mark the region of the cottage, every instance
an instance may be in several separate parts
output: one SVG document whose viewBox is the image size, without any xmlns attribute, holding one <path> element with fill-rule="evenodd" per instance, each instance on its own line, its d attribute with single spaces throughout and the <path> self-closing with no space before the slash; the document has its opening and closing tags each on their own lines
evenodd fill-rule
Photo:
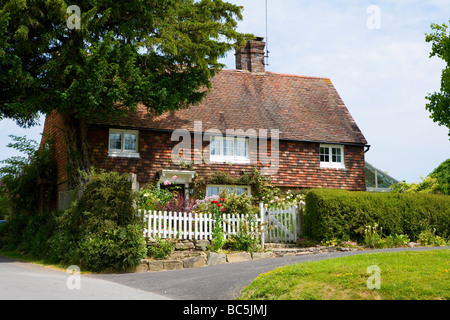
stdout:
<svg viewBox="0 0 450 320">
<path fill-rule="evenodd" d="M 232 177 L 239 177 L 244 172 L 256 168 L 271 178 L 273 185 L 282 188 L 339 188 L 351 190 L 366 190 L 365 175 L 365 153 L 370 147 L 330 80 L 326 78 L 282 74 L 265 71 L 264 54 L 265 43 L 258 37 L 236 52 L 236 70 L 222 70 L 212 80 L 212 90 L 201 104 L 183 110 L 167 112 L 161 115 L 150 114 L 144 106 L 138 106 L 138 112 L 125 117 L 113 119 L 91 118 L 88 126 L 87 141 L 91 164 L 95 167 L 125 173 L 135 173 L 140 187 L 151 181 L 171 179 L 176 175 L 176 182 L 187 192 L 193 185 L 194 180 L 203 178 L 215 172 L 227 173 Z M 66 191 L 65 156 L 62 134 L 58 128 L 59 119 L 57 114 L 49 114 L 46 119 L 44 132 L 55 138 L 58 167 L 58 191 Z M 210 184 L 205 186 L 206 194 L 214 194 L 225 188 L 241 193 L 252 193 L 251 186 Z"/>
</svg>

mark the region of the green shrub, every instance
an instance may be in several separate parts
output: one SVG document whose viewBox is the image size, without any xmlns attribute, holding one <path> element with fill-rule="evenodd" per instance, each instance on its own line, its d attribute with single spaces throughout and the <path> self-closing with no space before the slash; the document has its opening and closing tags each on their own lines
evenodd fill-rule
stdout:
<svg viewBox="0 0 450 320">
<path fill-rule="evenodd" d="M 436 229 L 436 234 L 445 238 L 449 236 L 450 228 L 450 197 L 442 195 L 424 194 L 373 193 L 365 192 L 355 192 L 340 190 L 319 189 L 308 191 L 306 198 L 306 210 L 304 214 L 304 234 L 314 240 L 323 241 L 334 239 L 352 239 L 363 243 L 365 236 L 364 230 L 367 226 L 376 224 L 384 230 L 382 236 L 393 234 L 403 234 L 416 241 L 421 233 L 429 227 Z"/>
<path fill-rule="evenodd" d="M 145 240 L 142 233 L 142 229 L 137 225 L 130 225 L 120 228 L 107 230 L 100 234 L 94 234 L 85 238 L 80 244 L 81 257 L 83 264 L 91 270 L 97 272 L 109 269 L 121 272 L 131 270 L 137 266 L 141 260 L 145 257 L 147 253 Z"/>
<path fill-rule="evenodd" d="M 56 180 L 56 164 L 53 155 L 53 146 L 52 142 L 47 140 L 44 144 L 40 145 L 35 141 L 26 139 L 26 137 L 18 137 L 10 134 L 10 137 L 15 143 L 9 143 L 8 147 L 16 150 L 26 156 L 16 156 L 0 161 L 4 165 L 0 167 L 0 211 L 4 211 L 6 205 L 11 215 L 32 215 L 38 213 L 41 204 L 49 205 L 54 200 Z M 39 193 L 44 190 L 44 194 Z M 4 200 L 1 199 L 3 193 Z"/>
<path fill-rule="evenodd" d="M 66 233 L 54 239 L 56 248 L 58 242 L 68 246 L 64 251 L 55 252 L 56 256 L 69 258 L 71 260 L 81 259 L 82 266 L 94 271 L 100 271 L 104 269 L 111 269 L 119 271 L 123 271 L 137 265 L 146 255 L 146 244 L 143 235 L 143 219 L 139 214 L 136 206 L 137 194 L 131 188 L 131 182 L 127 175 L 122 175 L 112 172 L 98 172 L 93 171 L 86 177 L 87 182 L 84 187 L 82 197 L 66 210 L 60 220 L 60 228 Z"/>
<path fill-rule="evenodd" d="M 230 236 L 227 240 L 227 246 L 231 249 L 241 251 L 252 252 L 256 252 L 261 250 L 260 240 L 261 230 L 260 226 L 257 225 L 256 215 L 249 215 L 245 221 L 241 221 L 237 234 Z"/>
<path fill-rule="evenodd" d="M 11 251 L 16 250 L 23 241 L 22 236 L 23 232 L 22 231 L 27 227 L 28 217 L 21 215 L 17 215 L 12 219 L 8 220 L 5 224 L 0 225 L 0 248 L 7 251 Z"/>
<path fill-rule="evenodd" d="M 23 254 L 29 254 L 38 259 L 48 259 L 50 252 L 50 240 L 56 232 L 57 218 L 54 212 L 47 213 L 30 215 L 18 215 L 7 221 L 0 229 L 0 248 L 9 251 L 13 251 L 15 250 Z"/>
<path fill-rule="evenodd" d="M 148 256 L 158 260 L 162 260 L 167 259 L 170 255 L 175 249 L 175 240 L 169 239 L 157 239 L 158 243 L 157 245 L 153 245 L 148 247 Z"/>
<path fill-rule="evenodd" d="M 391 234 L 385 239 L 387 247 L 405 247 L 410 241 L 409 237 L 407 235 L 403 235 Z"/>
<path fill-rule="evenodd" d="M 372 226 L 367 226 L 364 231 L 364 242 L 366 246 L 372 248 L 376 248 L 384 246 L 384 241 L 382 238 L 382 228 L 378 229 L 378 225 L 376 223 Z"/>
<path fill-rule="evenodd" d="M 443 238 L 439 236 L 435 235 L 436 231 L 435 229 L 428 228 L 425 230 L 419 235 L 418 240 L 419 243 L 424 246 L 445 246 L 447 245 L 447 241 Z"/>
</svg>

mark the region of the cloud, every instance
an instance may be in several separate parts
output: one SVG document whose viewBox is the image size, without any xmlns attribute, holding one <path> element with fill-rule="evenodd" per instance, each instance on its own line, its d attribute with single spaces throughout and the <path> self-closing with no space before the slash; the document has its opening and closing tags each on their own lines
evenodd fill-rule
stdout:
<svg viewBox="0 0 450 320">
<path fill-rule="evenodd" d="M 426 175 L 450 156 L 450 143 L 445 129 L 432 122 L 425 108 L 427 94 L 439 90 L 441 73 L 444 63 L 438 59 L 429 59 L 431 45 L 425 42 L 425 34 L 430 31 L 430 24 L 448 22 L 450 15 L 449 1 L 421 1 L 417 0 L 387 1 L 330 1 L 268 0 L 268 37 L 270 54 L 268 71 L 292 74 L 330 77 L 373 149 L 367 154 L 367 160 L 401 180 L 418 181 L 421 175 Z M 239 30 L 265 36 L 265 9 L 263 0 L 229 1 L 242 5 L 246 8 Z M 371 5 L 379 6 L 381 29 L 370 29 L 366 26 L 370 16 L 366 9 Z M 234 58 L 232 54 L 225 60 L 229 68 L 234 68 Z"/>
<path fill-rule="evenodd" d="M 427 94 L 439 90 L 443 62 L 436 58 L 429 59 L 431 45 L 425 42 L 425 34 L 429 32 L 431 23 L 448 23 L 450 19 L 450 0 L 320 0 L 268 0 L 268 46 L 270 54 L 268 71 L 291 74 L 330 77 L 347 106 L 372 147 L 366 159 L 398 179 L 411 182 L 418 181 L 421 175 L 426 175 L 450 156 L 450 144 L 447 134 L 448 130 L 432 122 L 425 108 Z M 244 7 L 244 19 L 239 25 L 239 31 L 266 37 L 265 0 L 226 0 Z M 1 121 L 0 126 L 0 155 L 6 154 L 4 137 L 11 133 L 20 135 L 24 132 L 13 125 Z M 381 29 L 370 29 L 366 26 L 370 16 L 366 9 L 371 5 L 379 6 Z M 235 68 L 234 51 L 221 61 L 231 69 Z M 39 142 L 41 127 L 29 132 L 29 136 Z"/>
</svg>

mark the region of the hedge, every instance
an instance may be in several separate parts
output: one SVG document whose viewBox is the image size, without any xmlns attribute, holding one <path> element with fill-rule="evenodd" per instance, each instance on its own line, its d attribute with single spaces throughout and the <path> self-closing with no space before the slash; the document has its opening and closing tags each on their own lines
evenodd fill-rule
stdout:
<svg viewBox="0 0 450 320">
<path fill-rule="evenodd" d="M 404 234 L 409 236 L 412 241 L 416 241 L 420 233 L 430 228 L 436 230 L 436 235 L 447 238 L 450 234 L 450 196 L 443 195 L 421 194 L 380 193 L 356 192 L 342 190 L 318 189 L 309 191 L 306 197 L 306 208 L 303 219 L 303 227 L 304 235 L 312 240 L 323 241 L 338 239 L 361 241 L 364 237 L 365 226 L 377 224 L 383 228 L 383 235 L 388 236 L 392 234 Z"/>
</svg>

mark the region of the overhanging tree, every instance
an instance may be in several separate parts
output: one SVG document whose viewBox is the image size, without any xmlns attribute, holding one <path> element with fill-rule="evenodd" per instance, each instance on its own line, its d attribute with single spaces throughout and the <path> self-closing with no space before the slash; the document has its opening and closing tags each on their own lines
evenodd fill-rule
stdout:
<svg viewBox="0 0 450 320">
<path fill-rule="evenodd" d="M 210 88 L 210 80 L 223 66 L 217 61 L 237 44 L 241 44 L 251 36 L 236 31 L 238 21 L 242 19 L 242 8 L 221 0 L 136 0 L 121 1 L 101 0 L 19 0 L 0 0 L 0 118 L 13 118 L 23 127 L 35 125 L 38 115 L 57 111 L 63 119 L 65 137 L 68 147 L 70 183 L 73 187 L 81 182 L 81 176 L 77 170 L 88 171 L 89 165 L 86 143 L 87 119 L 92 116 L 121 116 L 130 111 L 136 111 L 137 103 L 142 103 L 152 112 L 158 114 L 168 110 L 186 108 L 201 101 L 208 92 L 203 88 Z M 77 20 L 77 12 L 72 8 L 79 8 L 81 20 Z"/>
<path fill-rule="evenodd" d="M 445 24 L 440 25 L 436 24 L 432 24 L 431 27 L 434 31 L 434 33 L 426 35 L 426 41 L 432 43 L 432 52 L 430 53 L 430 57 L 437 56 L 446 62 L 446 66 L 442 73 L 441 82 L 441 87 L 440 91 L 427 96 L 428 103 L 426 107 L 431 113 L 431 119 L 440 125 L 449 128 L 449 136 L 450 134 L 450 36 L 448 26 Z"/>
</svg>

